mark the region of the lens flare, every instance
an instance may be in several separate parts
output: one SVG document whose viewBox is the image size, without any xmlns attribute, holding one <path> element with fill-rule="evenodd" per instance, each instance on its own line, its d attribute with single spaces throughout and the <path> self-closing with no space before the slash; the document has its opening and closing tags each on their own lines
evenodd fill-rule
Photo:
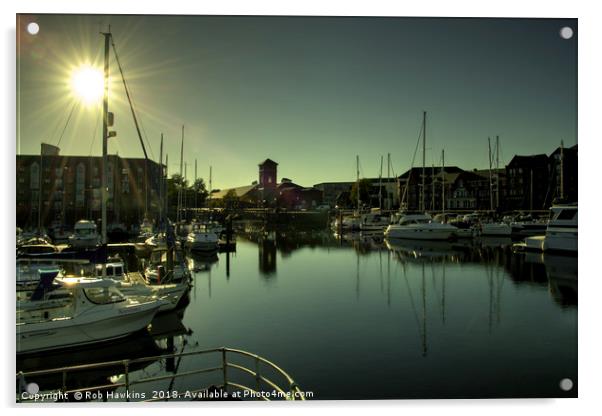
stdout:
<svg viewBox="0 0 602 416">
<path fill-rule="evenodd" d="M 71 87 L 76 96 L 88 105 L 99 102 L 103 95 L 104 87 L 103 72 L 97 68 L 87 65 L 78 68 L 73 71 L 71 78 Z"/>
</svg>

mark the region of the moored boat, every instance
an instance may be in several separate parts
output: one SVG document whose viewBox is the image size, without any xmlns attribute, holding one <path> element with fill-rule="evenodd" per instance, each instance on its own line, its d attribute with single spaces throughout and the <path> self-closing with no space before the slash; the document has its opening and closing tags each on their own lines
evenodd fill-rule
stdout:
<svg viewBox="0 0 602 416">
<path fill-rule="evenodd" d="M 388 238 L 415 239 L 426 240 L 448 240 L 456 237 L 457 228 L 449 224 L 444 224 L 432 221 L 430 215 L 426 214 L 408 214 L 401 216 L 397 224 L 388 225 L 384 235 Z"/>
<path fill-rule="evenodd" d="M 58 269 L 53 271 L 47 270 L 42 272 L 39 283 L 33 291 L 25 290 L 17 292 L 16 331 L 16 349 L 18 354 L 58 349 L 82 345 L 124 337 L 147 327 L 164 302 L 152 297 L 125 297 L 117 288 L 114 281 L 101 279 L 71 278 L 61 277 Z"/>
<path fill-rule="evenodd" d="M 73 248 L 80 249 L 84 249 L 93 248 L 97 246 L 100 242 L 100 237 L 97 231 L 97 227 L 95 223 L 91 221 L 87 220 L 80 220 L 75 224 L 74 228 L 74 232 L 69 238 L 69 243 Z"/>
</svg>

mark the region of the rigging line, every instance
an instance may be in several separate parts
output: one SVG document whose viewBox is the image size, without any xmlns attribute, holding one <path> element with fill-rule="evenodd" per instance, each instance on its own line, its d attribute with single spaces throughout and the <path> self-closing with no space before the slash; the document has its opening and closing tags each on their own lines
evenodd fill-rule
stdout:
<svg viewBox="0 0 602 416">
<path fill-rule="evenodd" d="M 95 142 L 96 136 L 97 133 L 100 120 L 100 117 L 101 113 L 99 112 L 97 112 L 97 117 L 94 130 L 92 137 L 92 140 L 89 151 L 89 156 L 93 155 L 92 154 L 92 150 Z"/>
<path fill-rule="evenodd" d="M 76 101 L 75 101 L 68 116 L 60 136 L 56 146 L 59 147 L 62 139 L 67 128 L 71 119 L 76 106 L 77 106 L 78 102 Z"/>
<path fill-rule="evenodd" d="M 121 76 L 125 91 L 130 107 L 130 108 L 139 139 L 145 158 L 148 159 L 148 156 L 140 128 L 140 126 L 137 118 L 129 88 L 124 75 L 123 69 L 120 62 L 113 36 L 111 34 L 111 43 L 114 53 L 115 57 Z"/>
</svg>

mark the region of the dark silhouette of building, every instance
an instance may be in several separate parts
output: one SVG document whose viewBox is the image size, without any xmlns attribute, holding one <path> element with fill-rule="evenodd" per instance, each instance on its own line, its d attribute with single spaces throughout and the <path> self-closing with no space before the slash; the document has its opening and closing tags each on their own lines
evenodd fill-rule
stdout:
<svg viewBox="0 0 602 416">
<path fill-rule="evenodd" d="M 258 165 L 259 167 L 259 188 L 262 200 L 262 205 L 272 205 L 275 201 L 276 197 L 277 177 L 277 168 L 278 164 L 269 158 Z"/>
<path fill-rule="evenodd" d="M 546 200 L 546 205 L 550 205 L 555 201 L 577 202 L 578 198 L 578 151 L 577 144 L 569 148 L 563 148 L 559 147 L 549 156 L 550 182 L 549 191 Z"/>
<path fill-rule="evenodd" d="M 549 160 L 547 155 L 543 154 L 527 156 L 516 155 L 506 167 L 507 189 L 508 194 L 505 199 L 506 209 L 511 210 L 541 210 L 549 207 L 549 203 L 546 205 L 546 197 L 548 192 L 549 182 Z"/>
</svg>

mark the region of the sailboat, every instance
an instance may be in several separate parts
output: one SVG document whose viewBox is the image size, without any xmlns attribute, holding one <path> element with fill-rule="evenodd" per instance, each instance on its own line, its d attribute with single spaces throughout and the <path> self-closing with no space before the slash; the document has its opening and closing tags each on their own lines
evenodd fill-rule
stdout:
<svg viewBox="0 0 602 416">
<path fill-rule="evenodd" d="M 489 151 L 489 174 L 490 196 L 490 210 L 493 211 L 499 209 L 499 136 L 496 136 L 496 165 L 495 182 L 493 179 L 492 169 L 493 157 L 491 146 L 491 139 L 488 137 Z M 479 231 L 481 236 L 504 236 L 508 237 L 512 234 L 512 229 L 511 225 L 503 221 L 499 222 L 491 221 L 493 222 L 482 222 L 479 226 Z M 496 203 L 494 208 L 494 181 L 495 183 L 495 187 Z"/>
<path fill-rule="evenodd" d="M 430 240 L 447 240 L 455 238 L 457 230 L 455 226 L 443 223 L 435 222 L 429 214 L 425 212 L 425 169 L 426 145 L 426 111 L 423 111 L 423 118 L 422 133 L 423 151 L 422 182 L 421 190 L 420 209 L 421 213 L 412 214 L 408 213 L 401 214 L 397 223 L 389 225 L 385 231 L 385 237 L 390 238 Z"/>
</svg>

